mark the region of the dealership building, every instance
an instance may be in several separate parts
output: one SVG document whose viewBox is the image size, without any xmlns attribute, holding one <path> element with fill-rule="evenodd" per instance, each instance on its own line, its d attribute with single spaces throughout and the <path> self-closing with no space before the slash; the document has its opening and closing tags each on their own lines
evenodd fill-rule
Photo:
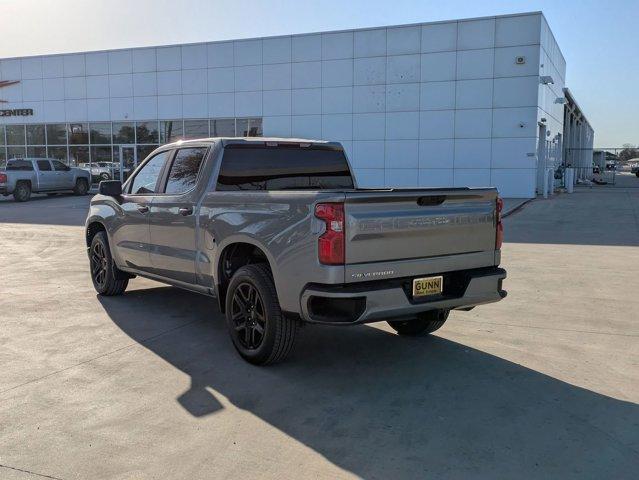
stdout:
<svg viewBox="0 0 639 480">
<path fill-rule="evenodd" d="M 360 187 L 497 186 L 504 197 L 532 197 L 541 190 L 546 172 L 565 161 L 564 124 L 568 102 L 565 86 L 566 62 L 541 11 L 523 14 L 355 30 L 132 49 L 0 59 L 0 163 L 16 157 L 52 157 L 73 165 L 97 163 L 116 165 L 118 173 L 130 170 L 158 145 L 180 139 L 216 136 L 275 136 L 335 140 L 344 144 Z M 569 126 L 574 149 L 592 147 L 593 130 L 582 115 Z"/>
</svg>

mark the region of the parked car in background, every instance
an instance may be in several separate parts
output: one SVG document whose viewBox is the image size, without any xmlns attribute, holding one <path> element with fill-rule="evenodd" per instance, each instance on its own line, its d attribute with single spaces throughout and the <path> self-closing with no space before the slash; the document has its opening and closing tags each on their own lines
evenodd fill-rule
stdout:
<svg viewBox="0 0 639 480">
<path fill-rule="evenodd" d="M 120 167 L 119 163 L 113 162 L 96 162 L 94 163 L 83 163 L 78 165 L 78 167 L 88 171 L 91 173 L 91 179 L 93 183 L 97 183 L 100 181 L 107 180 L 120 179 Z"/>
<path fill-rule="evenodd" d="M 347 326 L 384 320 L 401 335 L 429 334 L 442 327 L 451 309 L 468 310 L 482 304 L 499 301 L 507 295 L 501 286 L 507 272 L 499 266 L 503 231 L 500 214 L 503 203 L 493 188 L 358 189 L 342 145 L 332 142 L 270 138 L 217 138 L 164 145 L 152 153 L 123 185 L 118 181 L 100 182 L 100 194 L 92 199 L 86 223 L 86 240 L 93 286 L 100 295 L 121 295 L 136 274 L 217 298 L 234 345 L 244 360 L 260 365 L 282 360 L 290 351 L 300 322 Z"/>
<path fill-rule="evenodd" d="M 638 178 L 639 176 L 639 159 L 633 159 L 629 161 L 631 173 L 635 174 Z M 634 162 L 635 163 L 630 163 L 632 162 Z"/>
<path fill-rule="evenodd" d="M 0 170 L 0 194 L 7 196 L 13 194 L 15 200 L 21 202 L 28 201 L 32 193 L 55 193 L 69 191 L 81 196 L 88 192 L 90 184 L 90 173 L 82 169 L 69 167 L 57 159 L 37 158 L 9 159 L 4 170 Z"/>
</svg>

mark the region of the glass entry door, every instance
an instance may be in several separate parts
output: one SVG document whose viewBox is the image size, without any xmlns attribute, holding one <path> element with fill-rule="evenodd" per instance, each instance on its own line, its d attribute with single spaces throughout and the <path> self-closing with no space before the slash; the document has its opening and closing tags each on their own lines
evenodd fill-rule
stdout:
<svg viewBox="0 0 639 480">
<path fill-rule="evenodd" d="M 125 182 L 137 166 L 138 161 L 137 156 L 137 151 L 135 145 L 119 145 L 120 171 L 120 181 Z"/>
</svg>

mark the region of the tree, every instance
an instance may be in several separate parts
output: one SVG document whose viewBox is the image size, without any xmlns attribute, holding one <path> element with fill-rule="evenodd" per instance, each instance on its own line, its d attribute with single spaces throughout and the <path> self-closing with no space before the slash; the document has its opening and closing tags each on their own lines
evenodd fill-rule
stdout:
<svg viewBox="0 0 639 480">
<path fill-rule="evenodd" d="M 639 148 L 632 144 L 624 144 L 623 147 L 624 147 L 619 153 L 619 161 L 625 161 L 636 158 L 639 158 Z"/>
</svg>

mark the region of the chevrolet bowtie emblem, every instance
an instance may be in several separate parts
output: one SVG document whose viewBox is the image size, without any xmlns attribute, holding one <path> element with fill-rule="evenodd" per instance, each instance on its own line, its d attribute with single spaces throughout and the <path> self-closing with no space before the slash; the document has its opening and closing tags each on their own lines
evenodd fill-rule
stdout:
<svg viewBox="0 0 639 480">
<path fill-rule="evenodd" d="M 4 81 L 0 81 L 0 88 L 2 88 L 15 84 L 19 83 L 19 81 L 15 81 L 3 80 Z M 0 99 L 0 103 L 9 103 L 5 100 L 4 100 Z"/>
</svg>

